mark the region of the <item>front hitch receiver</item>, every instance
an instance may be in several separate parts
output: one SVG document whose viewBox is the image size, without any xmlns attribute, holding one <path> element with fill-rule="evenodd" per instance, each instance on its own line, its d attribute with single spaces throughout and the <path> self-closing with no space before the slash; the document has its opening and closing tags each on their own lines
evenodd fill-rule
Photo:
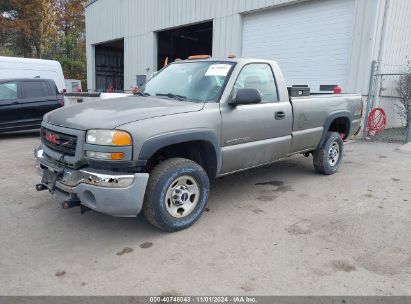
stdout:
<svg viewBox="0 0 411 304">
<path fill-rule="evenodd" d="M 66 210 L 69 209 L 76 207 L 80 207 L 80 211 L 82 215 L 89 211 L 93 210 L 89 208 L 88 207 L 81 204 L 80 200 L 76 199 L 77 198 L 73 198 L 62 202 L 62 208 Z"/>
<path fill-rule="evenodd" d="M 64 209 L 68 209 L 73 208 L 79 206 L 80 206 L 80 201 L 78 200 L 67 200 L 62 203 L 62 208 Z"/>
</svg>

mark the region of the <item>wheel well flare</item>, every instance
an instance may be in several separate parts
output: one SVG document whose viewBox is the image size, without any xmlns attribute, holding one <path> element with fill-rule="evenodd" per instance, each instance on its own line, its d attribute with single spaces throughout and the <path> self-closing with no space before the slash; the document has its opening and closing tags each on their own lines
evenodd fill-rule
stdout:
<svg viewBox="0 0 411 304">
<path fill-rule="evenodd" d="M 154 153 L 150 158 L 147 163 L 147 171 L 149 172 L 159 163 L 167 159 L 179 157 L 189 159 L 197 163 L 204 168 L 208 175 L 210 179 L 215 177 L 217 173 L 217 157 L 216 152 L 214 146 L 210 142 L 204 141 L 192 141 L 188 142 L 184 142 L 170 145 L 161 148 Z"/>
</svg>

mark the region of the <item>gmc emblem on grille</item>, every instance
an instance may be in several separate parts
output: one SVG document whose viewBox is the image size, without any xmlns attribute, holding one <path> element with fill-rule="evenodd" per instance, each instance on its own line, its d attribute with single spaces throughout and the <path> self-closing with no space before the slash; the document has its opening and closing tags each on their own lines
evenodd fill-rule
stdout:
<svg viewBox="0 0 411 304">
<path fill-rule="evenodd" d="M 57 135 L 53 134 L 52 134 L 46 131 L 44 136 L 46 140 L 53 144 L 58 145 L 59 143 L 59 137 Z"/>
</svg>

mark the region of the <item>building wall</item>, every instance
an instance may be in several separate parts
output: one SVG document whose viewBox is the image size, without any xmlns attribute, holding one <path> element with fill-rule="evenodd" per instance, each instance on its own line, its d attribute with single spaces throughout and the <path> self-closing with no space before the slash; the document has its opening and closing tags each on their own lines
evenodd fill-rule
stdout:
<svg viewBox="0 0 411 304">
<path fill-rule="evenodd" d="M 95 84 L 94 73 L 94 44 L 105 42 L 124 37 L 125 55 L 124 62 L 125 90 L 130 89 L 134 84 L 136 74 L 151 74 L 156 64 L 156 31 L 208 20 L 213 20 L 213 56 L 225 56 L 231 52 L 241 57 L 243 16 L 247 13 L 288 5 L 303 1 L 328 1 L 326 0 L 174 0 L 170 1 L 160 0 L 100 0 L 90 1 L 86 8 L 86 25 L 87 37 L 88 79 L 89 89 L 93 89 Z M 382 17 L 381 9 L 385 7 L 385 0 L 356 0 L 356 12 L 352 53 L 350 57 L 348 91 L 367 94 L 370 74 L 371 61 L 378 58 L 378 48 L 381 31 Z"/>
<path fill-rule="evenodd" d="M 392 128 L 397 127 L 401 127 L 405 125 L 405 119 L 398 114 L 398 109 L 402 107 L 399 101 L 398 94 L 396 90 L 398 82 L 402 74 L 406 72 L 411 63 L 411 18 L 408 17 L 411 15 L 411 1 L 407 0 L 387 0 L 385 4 L 386 9 L 385 14 L 384 29 L 382 35 L 381 46 L 381 50 L 379 58 L 379 68 L 377 74 L 378 84 L 376 88 L 378 98 L 374 104 L 383 108 L 387 115 L 387 127 Z"/>
<path fill-rule="evenodd" d="M 380 72 L 385 73 L 399 73 L 404 72 L 404 69 L 408 63 L 411 63 L 411 20 L 410 16 L 411 12 L 411 1 L 407 0 L 387 0 L 387 15 L 384 41 L 382 42 L 381 59 L 383 64 Z"/>
</svg>

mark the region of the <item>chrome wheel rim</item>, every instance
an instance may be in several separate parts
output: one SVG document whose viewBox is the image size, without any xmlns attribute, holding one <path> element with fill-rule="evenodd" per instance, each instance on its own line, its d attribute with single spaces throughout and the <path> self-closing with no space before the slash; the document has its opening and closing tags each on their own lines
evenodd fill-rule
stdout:
<svg viewBox="0 0 411 304">
<path fill-rule="evenodd" d="M 328 156 L 329 156 L 328 159 L 329 165 L 333 167 L 334 166 L 337 164 L 340 156 L 340 148 L 338 143 L 337 142 L 333 142 L 330 147 L 329 149 Z"/>
<path fill-rule="evenodd" d="M 191 214 L 197 205 L 199 200 L 200 192 L 200 188 L 196 180 L 192 176 L 185 175 L 177 178 L 171 183 L 166 193 L 165 204 L 167 210 L 170 215 L 176 218 L 183 218 Z"/>
</svg>

